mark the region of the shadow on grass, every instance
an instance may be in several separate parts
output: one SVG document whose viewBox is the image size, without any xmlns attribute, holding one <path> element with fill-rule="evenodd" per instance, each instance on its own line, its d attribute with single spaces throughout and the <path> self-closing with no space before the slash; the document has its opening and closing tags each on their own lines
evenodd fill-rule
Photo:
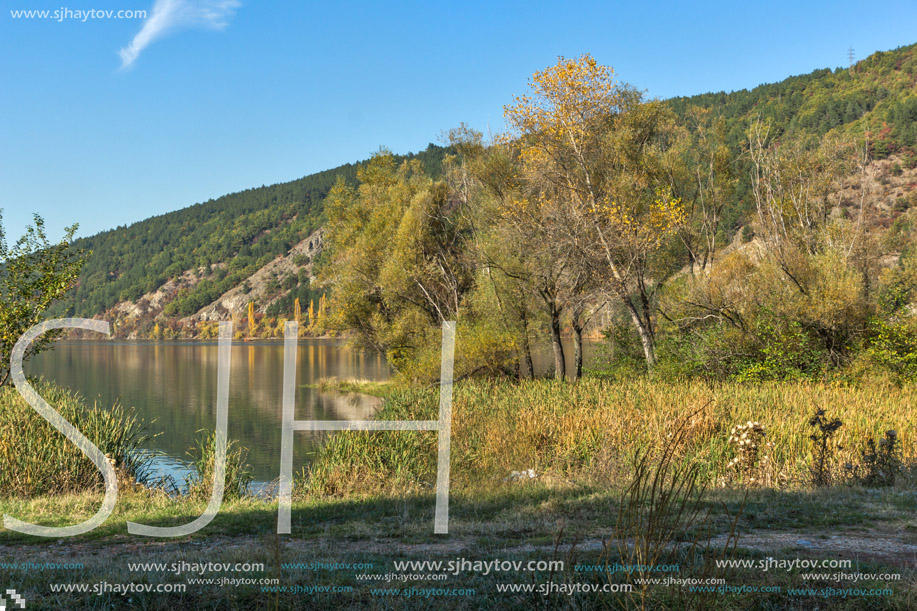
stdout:
<svg viewBox="0 0 917 611">
<path fill-rule="evenodd" d="M 28 556 L 61 562 L 64 557 L 89 561 L 83 571 L 33 574 L 0 571 L 7 584 L 26 591 L 39 608 L 139 608 L 151 609 L 334 608 L 339 607 L 425 609 L 429 608 L 484 609 L 572 608 L 581 609 L 624 608 L 623 597 L 593 595 L 548 597 L 497 592 L 495 584 L 509 582 L 608 583 L 604 574 L 575 572 L 574 565 L 602 563 L 601 547 L 594 544 L 612 535 L 620 491 L 599 487 L 550 488 L 531 483 L 501 486 L 490 491 L 455 491 L 450 502 L 450 535 L 433 535 L 434 496 L 430 493 L 399 497 L 299 499 L 292 506 L 292 534 L 276 536 L 277 503 L 252 498 L 228 502 L 209 525 L 187 538 L 159 539 L 127 535 L 126 520 L 170 527 L 194 520 L 205 503 L 138 492 L 123 494 L 111 518 L 92 533 L 66 541 L 30 537 L 0 530 L 0 544 L 12 561 L 24 561 Z M 914 512 L 901 509 L 903 500 L 914 495 L 910 489 L 869 490 L 843 488 L 814 491 L 751 491 L 746 502 L 740 530 L 797 530 L 837 532 L 843 529 L 879 528 Z M 95 598 L 57 597 L 48 593 L 49 582 L 154 582 L 178 579 L 165 573 L 148 575 L 127 571 L 126 562 L 152 562 L 178 559 L 215 562 L 263 562 L 266 568 L 260 576 L 276 576 L 281 584 L 318 584 L 352 588 L 347 594 L 323 593 L 307 596 L 265 591 L 260 586 L 198 589 L 173 597 L 138 596 L 128 600 L 115 594 Z M 327 562 L 370 562 L 377 572 L 394 571 L 394 559 L 451 560 L 460 557 L 472 559 L 563 559 L 567 565 L 564 574 L 550 575 L 465 573 L 443 582 L 371 583 L 359 580 L 354 571 L 321 571 L 284 567 L 284 563 L 320 560 Z M 896 587 L 896 596 L 884 599 L 826 600 L 813 595 L 792 599 L 776 594 L 710 596 L 705 603 L 712 609 L 751 608 L 809 608 L 816 603 L 824 609 L 907 608 L 910 600 Z M 98 494 L 29 501 L 2 500 L 0 509 L 23 519 L 41 517 L 43 523 L 57 525 L 73 523 L 76 510 L 82 520 L 98 508 Z M 724 489 L 708 491 L 704 501 L 713 518 L 714 534 L 724 533 L 727 514 L 739 510 L 744 492 Z M 474 596 L 405 599 L 388 597 L 372 589 L 413 587 L 473 588 Z M 728 583 L 758 583 L 785 588 L 798 586 L 799 574 L 732 572 Z M 660 608 L 680 608 L 673 589 L 658 591 Z M 780 551 L 742 553 L 744 557 L 780 556 Z"/>
<path fill-rule="evenodd" d="M 294 500 L 291 513 L 292 537 L 337 536 L 404 536 L 433 541 L 448 538 L 433 534 L 434 496 L 428 493 L 408 496 L 377 496 L 362 498 L 319 498 Z M 553 519 L 563 514 L 578 515 L 590 521 L 607 514 L 613 497 L 590 489 L 554 490 L 538 486 L 520 486 L 487 492 L 453 493 L 450 503 L 451 534 L 462 535 L 461 526 L 471 524 L 474 530 L 494 531 L 512 527 L 518 533 L 518 524 L 539 516 Z M 204 509 L 206 503 L 183 497 L 175 498 L 141 492 L 121 495 L 113 513 L 103 524 L 91 532 L 71 539 L 78 542 L 127 535 L 126 522 L 130 521 L 159 526 L 175 526 L 195 520 Z M 252 498 L 225 502 L 211 523 L 189 537 L 195 539 L 219 536 L 261 536 L 276 532 L 277 502 Z M 101 496 L 87 494 L 26 500 L 8 499 L 0 501 L 0 509 L 5 514 L 47 526 L 62 526 L 76 523 L 92 515 L 99 505 Z M 0 529 L 0 544 L 58 542 L 57 538 L 40 538 Z M 525 530 L 534 530 L 537 523 L 531 522 Z M 151 540 L 145 537 L 135 537 L 139 540 Z"/>
<path fill-rule="evenodd" d="M 318 498 L 294 500 L 291 517 L 292 537 L 398 538 L 404 541 L 436 542 L 455 537 L 500 536 L 507 542 L 550 537 L 561 521 L 569 534 L 596 537 L 609 537 L 617 514 L 619 492 L 610 488 L 585 486 L 564 488 L 550 488 L 536 484 L 501 485 L 490 491 L 477 490 L 453 492 L 450 502 L 450 536 L 433 535 L 434 494 L 430 493 L 406 496 L 375 496 L 363 498 Z M 860 529 L 874 528 L 884 522 L 917 519 L 914 491 L 900 488 L 872 489 L 838 487 L 819 490 L 779 491 L 768 489 L 750 491 L 738 526 L 742 530 Z M 175 526 L 191 522 L 204 510 L 205 502 L 141 492 L 122 494 L 113 513 L 101 527 L 72 541 L 85 541 L 127 536 L 126 521 L 160 526 Z M 189 538 L 260 536 L 276 533 L 277 502 L 251 498 L 225 502 L 212 522 Z M 2 513 L 48 526 L 64 526 L 88 518 L 97 509 L 100 496 L 89 494 L 29 500 L 0 500 Z M 726 517 L 742 508 L 743 491 L 727 489 L 707 490 L 703 501 L 717 528 L 727 529 Z M 41 544 L 59 540 L 39 538 L 0 529 L 0 544 Z"/>
</svg>

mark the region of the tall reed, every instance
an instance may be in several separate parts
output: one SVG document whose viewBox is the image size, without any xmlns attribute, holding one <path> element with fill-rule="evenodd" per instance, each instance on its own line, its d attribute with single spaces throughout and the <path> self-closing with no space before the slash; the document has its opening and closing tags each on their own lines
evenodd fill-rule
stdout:
<svg viewBox="0 0 917 611">
<path fill-rule="evenodd" d="M 102 475 L 93 463 L 72 443 L 29 406 L 15 388 L 7 386 L 0 388 L 0 496 L 28 498 L 41 495 L 97 489 L 101 490 L 103 485 Z M 68 421 L 75 426 L 110 459 L 123 474 L 133 477 L 145 471 L 147 466 L 143 453 L 137 452 L 148 440 L 143 422 L 119 404 L 106 409 L 97 405 L 88 406 L 82 397 L 67 389 L 39 380 L 33 384 L 37 392 Z"/>
<path fill-rule="evenodd" d="M 198 434 L 198 438 L 195 444 L 188 451 L 193 472 L 188 481 L 189 493 L 193 496 L 202 496 L 209 497 L 212 490 L 216 465 L 216 434 L 202 429 Z M 253 479 L 251 466 L 247 463 L 248 449 L 244 447 L 236 440 L 231 439 L 227 441 L 224 486 L 224 498 L 229 499 L 239 498 L 249 493 L 249 486 Z"/>
</svg>

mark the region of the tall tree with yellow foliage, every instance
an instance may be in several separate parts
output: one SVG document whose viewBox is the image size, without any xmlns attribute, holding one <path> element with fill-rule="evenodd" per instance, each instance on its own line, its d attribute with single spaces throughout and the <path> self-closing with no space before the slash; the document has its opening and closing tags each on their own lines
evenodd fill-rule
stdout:
<svg viewBox="0 0 917 611">
<path fill-rule="evenodd" d="M 654 255 L 682 222 L 684 214 L 680 200 L 671 195 L 667 164 L 676 133 L 673 116 L 658 101 L 644 102 L 640 93 L 630 86 L 615 81 L 612 68 L 601 65 L 588 54 L 575 59 L 559 58 L 557 64 L 533 75 L 529 94 L 520 96 L 503 109 L 511 131 L 505 143 L 517 152 L 524 195 L 509 203 L 503 214 L 519 219 L 534 218 L 544 225 L 538 230 L 563 243 L 576 258 L 600 278 L 605 290 L 626 308 L 641 339 L 648 369 L 656 362 L 653 311 L 654 292 L 665 271 Z"/>
</svg>

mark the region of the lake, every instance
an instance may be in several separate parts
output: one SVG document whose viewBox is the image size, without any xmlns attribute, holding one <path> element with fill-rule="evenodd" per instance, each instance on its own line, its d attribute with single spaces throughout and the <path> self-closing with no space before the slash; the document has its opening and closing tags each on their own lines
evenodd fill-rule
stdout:
<svg viewBox="0 0 917 611">
<path fill-rule="evenodd" d="M 159 474 L 170 474 L 182 483 L 186 474 L 187 450 L 197 441 L 199 429 L 214 430 L 218 349 L 216 342 L 143 342 L 63 341 L 25 364 L 26 375 L 38 375 L 79 392 L 89 402 L 108 407 L 117 401 L 131 408 L 148 423 L 149 433 L 161 433 L 148 447 L 166 455 L 156 463 Z M 270 482 L 279 476 L 283 362 L 283 344 L 279 341 L 233 343 L 232 350 L 229 402 L 228 434 L 249 449 L 248 457 L 256 482 Z M 327 377 L 385 380 L 391 372 L 382 355 L 353 350 L 337 340 L 298 340 L 296 419 L 360 420 L 371 417 L 380 402 L 376 397 L 354 394 L 327 394 L 305 386 Z M 294 473 L 311 460 L 326 433 L 296 432 L 294 448 Z"/>
</svg>

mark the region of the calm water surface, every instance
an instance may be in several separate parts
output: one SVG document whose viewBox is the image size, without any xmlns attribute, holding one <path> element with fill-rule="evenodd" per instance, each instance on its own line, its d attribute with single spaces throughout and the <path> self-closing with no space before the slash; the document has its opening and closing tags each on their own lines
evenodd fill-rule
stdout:
<svg viewBox="0 0 917 611">
<path fill-rule="evenodd" d="M 39 375 L 79 392 L 87 400 L 106 407 L 120 401 L 148 423 L 149 433 L 161 433 L 148 444 L 149 449 L 161 451 L 166 456 L 157 462 L 159 474 L 170 474 L 181 483 L 187 473 L 187 450 L 196 442 L 199 429 L 214 430 L 218 352 L 217 342 L 117 342 L 67 341 L 25 363 L 26 375 Z M 229 395 L 229 437 L 237 439 L 248 448 L 255 481 L 268 482 L 278 478 L 280 454 L 283 356 L 283 342 L 233 343 Z M 296 419 L 358 420 L 370 417 L 379 404 L 379 399 L 363 395 L 326 394 L 304 386 L 324 377 L 386 380 L 391 374 L 383 356 L 349 349 L 341 341 L 301 339 L 298 345 Z M 295 432 L 294 471 L 307 464 L 321 443 L 324 433 Z"/>
</svg>

